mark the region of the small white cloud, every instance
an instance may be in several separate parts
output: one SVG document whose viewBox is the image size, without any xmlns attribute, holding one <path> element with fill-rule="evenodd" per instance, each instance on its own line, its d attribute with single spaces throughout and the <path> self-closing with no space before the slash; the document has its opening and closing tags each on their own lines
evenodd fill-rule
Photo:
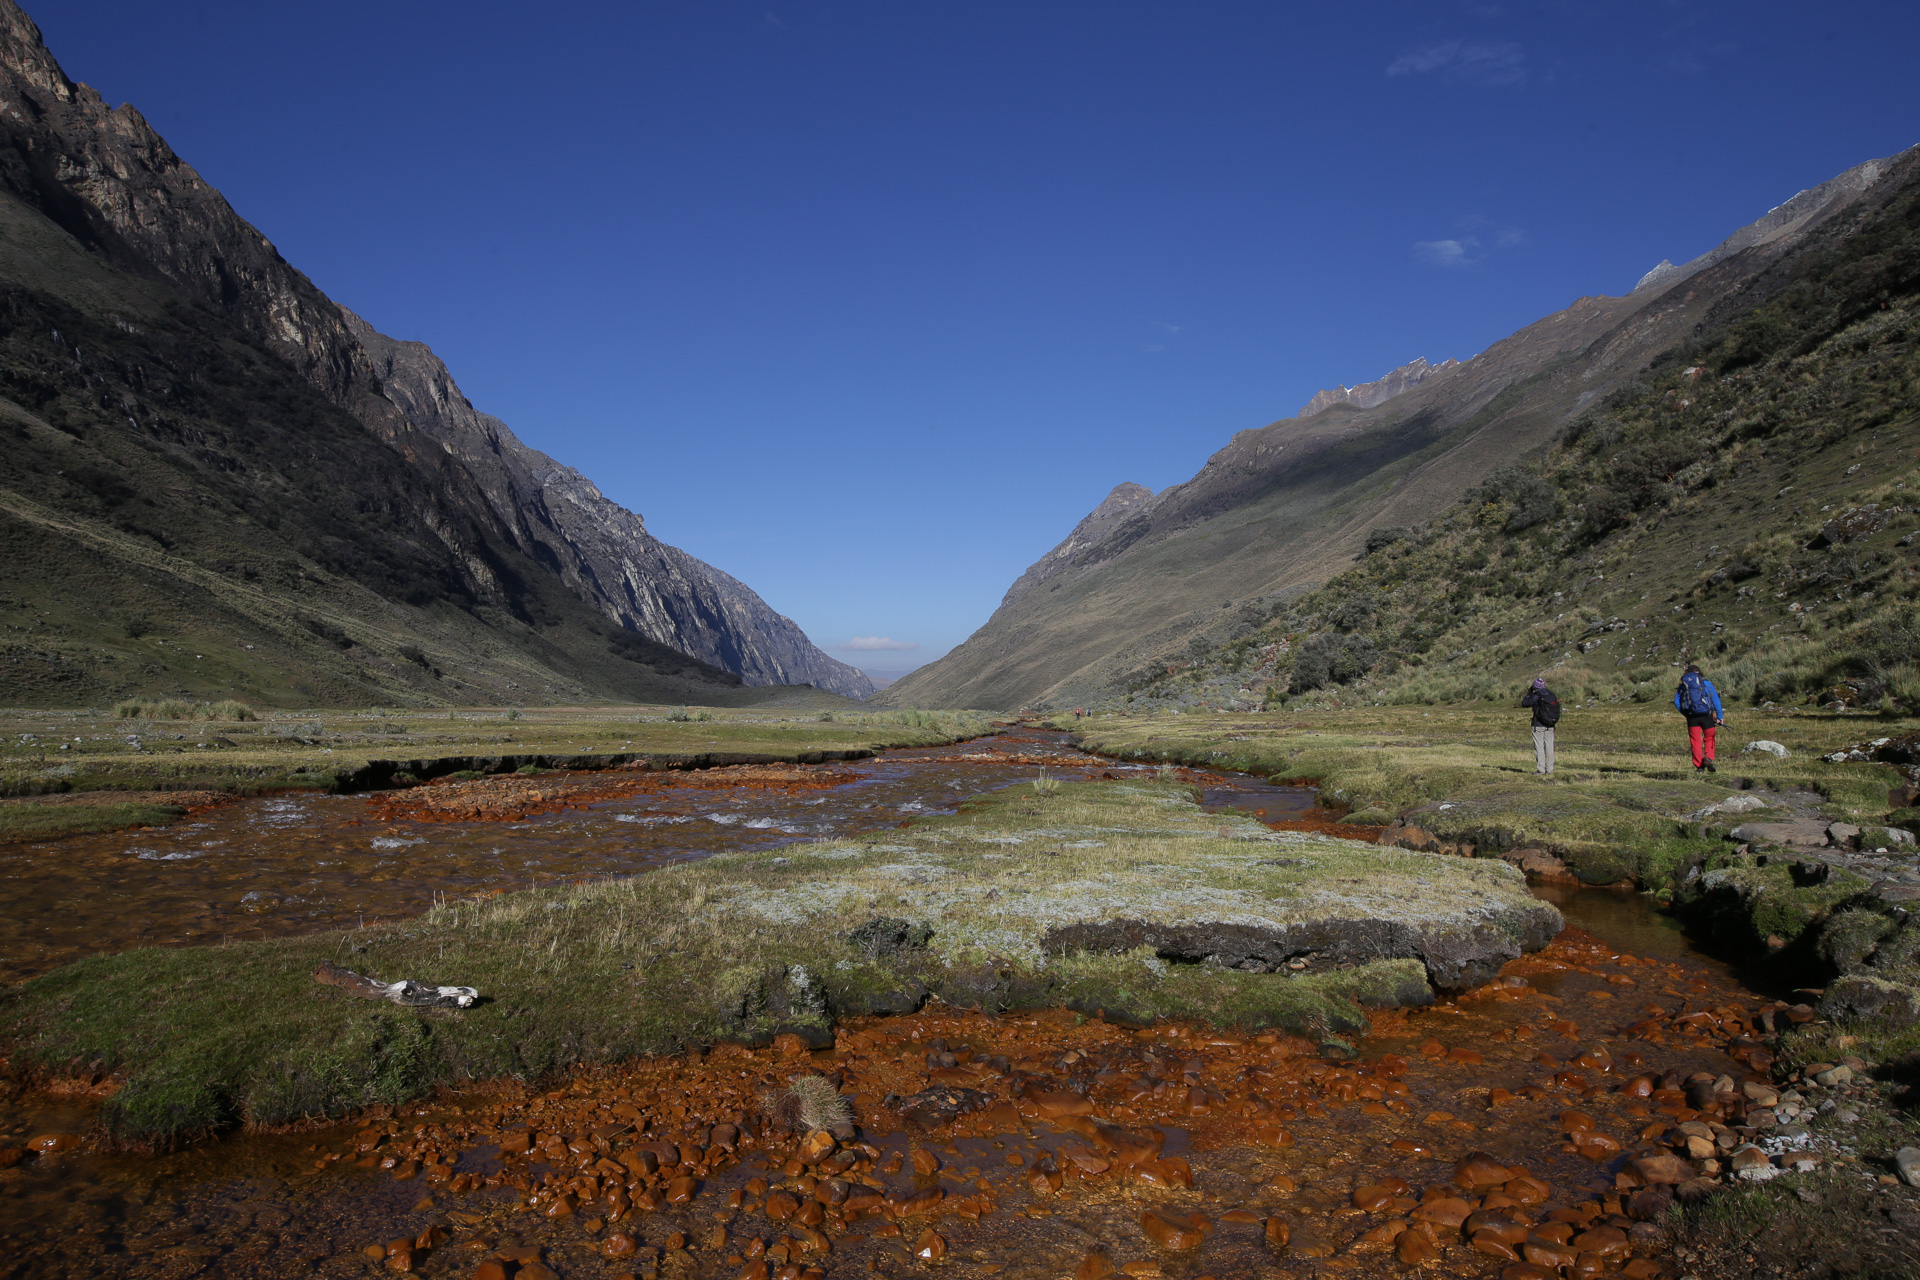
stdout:
<svg viewBox="0 0 1920 1280">
<path fill-rule="evenodd" d="M 1448 39 L 1404 53 L 1394 60 L 1385 71 L 1389 77 L 1434 74 L 1445 83 L 1490 86 L 1508 86 L 1524 82 L 1528 75 L 1525 51 L 1516 43 L 1473 43 Z"/>
<path fill-rule="evenodd" d="M 856 651 L 907 651 L 916 650 L 920 647 L 917 642 L 895 640 L 889 637 L 879 636 L 855 636 L 848 643 L 834 647 L 845 650 Z"/>
<path fill-rule="evenodd" d="M 1473 236 L 1462 239 L 1451 239 L 1415 242 L 1412 247 L 1415 255 L 1428 264 L 1439 267 L 1452 267 L 1466 265 L 1475 260 L 1468 256 L 1470 249 L 1477 247 L 1479 242 Z"/>
</svg>

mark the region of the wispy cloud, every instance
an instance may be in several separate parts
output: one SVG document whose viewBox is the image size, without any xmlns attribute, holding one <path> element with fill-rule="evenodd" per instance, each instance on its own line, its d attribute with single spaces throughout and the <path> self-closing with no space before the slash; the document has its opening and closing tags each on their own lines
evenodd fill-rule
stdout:
<svg viewBox="0 0 1920 1280">
<path fill-rule="evenodd" d="M 1416 257 L 1430 265 L 1446 268 L 1469 265 L 1478 260 L 1470 256 L 1470 251 L 1478 248 L 1480 243 L 1476 238 L 1469 236 L 1464 238 L 1414 242 L 1412 248 Z"/>
<path fill-rule="evenodd" d="M 1457 235 L 1449 238 L 1417 241 L 1410 247 L 1414 257 L 1425 264 L 1440 268 L 1475 267 L 1496 251 L 1510 249 L 1525 242 L 1526 234 L 1523 228 L 1502 224 L 1480 214 L 1469 214 L 1455 220 Z"/>
<path fill-rule="evenodd" d="M 1445 40 L 1403 53 L 1386 67 L 1388 77 L 1434 75 L 1447 84 L 1499 87 L 1521 84 L 1529 77 L 1525 51 L 1518 43 L 1480 43 L 1457 40 Z"/>
<path fill-rule="evenodd" d="M 1138 349 L 1148 354 L 1158 354 L 1168 349 L 1169 343 L 1183 331 L 1184 326 L 1162 321 L 1147 321 L 1149 326 L 1159 331 L 1162 336 L 1155 340 L 1141 342 Z"/>
<path fill-rule="evenodd" d="M 920 647 L 917 642 L 896 640 L 883 636 L 855 636 L 845 644 L 833 646 L 838 649 L 852 651 L 909 651 L 916 650 Z"/>
</svg>

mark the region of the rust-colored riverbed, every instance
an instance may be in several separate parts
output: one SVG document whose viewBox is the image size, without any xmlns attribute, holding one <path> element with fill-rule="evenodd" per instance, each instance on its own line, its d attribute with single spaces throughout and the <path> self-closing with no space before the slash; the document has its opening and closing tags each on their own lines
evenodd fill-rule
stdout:
<svg viewBox="0 0 1920 1280">
<path fill-rule="evenodd" d="M 1349 1047 L 1180 1026 L 1134 1029 L 1062 1012 L 992 1016 L 933 1006 L 913 1016 L 844 1023 L 832 1050 L 728 1048 L 593 1072 L 541 1088 L 495 1083 L 298 1135 L 245 1135 L 162 1156 L 100 1151 L 91 1136 L 92 1099 L 30 1095 L 0 1112 L 0 1149 L 35 1150 L 0 1171 L 0 1276 L 385 1276 L 400 1271 L 483 1280 L 868 1276 L 1187 1277 L 1443 1274 L 1541 1280 L 1548 1276 L 1673 1274 L 1657 1223 L 1699 1168 L 1668 1154 L 1684 1123 L 1732 1137 L 1755 1104 L 1739 1086 L 1764 1078 L 1758 1020 L 1786 1017 L 1635 902 L 1594 892 L 1560 895 L 1572 927 L 1545 952 L 1511 963 L 1495 983 L 1427 1009 L 1377 1015 L 1371 1036 Z M 375 801 L 304 797 L 240 807 L 201 829 L 118 837 L 120 850 L 181 850 L 252 832 L 233 866 L 265 891 L 322 847 L 376 868 L 371 839 L 420 839 L 371 887 L 330 869 L 308 915 L 278 905 L 249 920 L 266 933 L 418 909 L 403 867 L 450 893 L 643 868 L 747 839 L 799 839 L 949 807 L 964 796 L 1031 776 L 1039 757 L 1070 777 L 1116 771 L 1054 741 L 1013 738 L 824 768 L 861 777 L 661 789 L 504 823 L 370 815 Z M 802 1074 L 823 1074 L 852 1105 L 857 1131 L 827 1145 L 768 1120 L 769 1099 Z M 1211 800 L 1298 821 L 1312 793 L 1198 774 Z M 88 837 L 84 858 L 107 859 L 114 841 Z M 93 947 L 130 945 L 110 928 Z M 205 878 L 225 903 L 238 886 Z"/>
<path fill-rule="evenodd" d="M 639 872 L 728 849 L 755 848 L 867 830 L 953 809 L 965 798 L 1033 778 L 1042 767 L 1068 780 L 1139 770 L 1102 761 L 1067 747 L 1064 734 L 1026 732 L 942 748 L 890 751 L 872 760 L 822 765 L 506 776 L 367 795 L 292 793 L 214 809 L 166 828 L 0 846 L 0 980 L 18 980 L 88 954 L 152 945 L 205 944 L 321 930 L 418 915 L 440 899 Z M 1311 791 L 1275 788 L 1263 807 L 1298 809 L 1311 805 Z"/>
</svg>

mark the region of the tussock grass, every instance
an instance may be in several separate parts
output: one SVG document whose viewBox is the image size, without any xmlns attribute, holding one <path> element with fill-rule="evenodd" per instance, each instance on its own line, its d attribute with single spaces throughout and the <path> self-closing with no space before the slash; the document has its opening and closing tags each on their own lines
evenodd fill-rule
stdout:
<svg viewBox="0 0 1920 1280">
<path fill-rule="evenodd" d="M 244 722 L 258 720 L 256 712 L 246 704 L 230 699 L 210 703 L 175 699 L 131 698 L 118 703 L 113 709 L 114 716 L 124 719 L 223 721 Z"/>
<path fill-rule="evenodd" d="M 1826 763 L 1820 755 L 1865 738 L 1920 729 L 1920 721 L 1824 713 L 1733 712 L 1734 724 L 1720 733 L 1720 773 L 1697 776 L 1690 765 L 1682 719 L 1665 704 L 1578 706 L 1562 688 L 1567 710 L 1557 732 L 1557 773 L 1550 782 L 1533 777 L 1528 714 L 1516 708 L 1521 689 L 1508 684 L 1501 707 L 1414 704 L 1279 712 L 1168 716 L 1098 716 L 1083 722 L 1062 721 L 1091 749 L 1129 759 L 1169 760 L 1286 778 L 1317 779 L 1327 803 L 1380 816 L 1403 817 L 1444 840 L 1471 842 L 1484 851 L 1538 845 L 1559 854 L 1595 883 L 1630 879 L 1664 894 L 1675 871 L 1723 844 L 1719 837 L 1737 818 L 1690 821 L 1686 816 L 1735 792 L 1743 779 L 1762 791 L 1812 791 L 1828 817 L 1858 824 L 1886 820 L 1889 789 L 1903 780 L 1891 765 Z M 1759 738 L 1778 741 L 1791 750 L 1786 760 L 1741 748 Z"/>
<path fill-rule="evenodd" d="M 443 904 L 413 922 L 336 933 L 197 949 L 147 949 L 88 959 L 6 991 L 0 1017 L 16 1066 L 51 1070 L 98 1059 L 127 1080 L 107 1108 L 108 1124 L 125 1139 L 168 1143 L 238 1122 L 274 1124 L 412 1096 L 438 1079 L 542 1076 L 576 1064 L 611 1061 L 727 1039 L 762 1039 L 783 1027 L 819 1035 L 837 1010 L 885 1010 L 916 990 L 962 1005 L 1103 1009 L 1143 1020 L 1175 1016 L 1331 1035 L 1364 1027 L 1359 1005 L 1392 1003 L 1426 987 L 1419 960 L 1383 958 L 1302 976 L 1163 962 L 1150 947 L 1116 954 L 1050 954 L 1043 939 L 1059 925 L 1124 918 L 1265 923 L 1379 917 L 1464 929 L 1508 911 L 1541 912 L 1510 867 L 1272 832 L 1246 820 L 1201 813 L 1189 789 L 1174 784 L 1069 784 L 1043 796 L 1021 786 L 971 804 L 966 812 L 865 838 L 725 855 L 628 879 Z M 488 998 L 468 1011 L 412 1011 L 357 1001 L 309 977 L 323 958 L 381 977 L 476 985 Z M 846 938 L 874 917 L 923 922 L 933 930 L 925 945 L 880 955 Z"/>
</svg>

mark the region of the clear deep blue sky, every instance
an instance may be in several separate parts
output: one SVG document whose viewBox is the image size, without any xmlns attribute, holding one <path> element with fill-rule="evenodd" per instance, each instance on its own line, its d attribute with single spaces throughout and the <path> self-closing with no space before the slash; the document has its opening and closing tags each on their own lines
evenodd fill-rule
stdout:
<svg viewBox="0 0 1920 1280">
<path fill-rule="evenodd" d="M 28 0 L 68 74 L 142 110 L 178 151 L 322 288 L 390 334 L 432 344 L 474 402 L 644 515 L 652 531 L 742 578 L 837 655 L 883 671 L 936 657 L 986 619 L 1007 585 L 1122 479 L 1159 489 L 1187 478 L 1236 431 L 1289 415 L 1320 386 L 1368 380 L 1414 357 L 1464 357 L 1583 294 L 1621 293 L 1660 258 L 1691 258 L 1801 188 L 1920 140 L 1920 6 L 1909 3 L 1109 3 L 733 0 L 263 4 L 256 0 Z M 917 650 L 849 652 L 853 636 L 888 636 Z"/>
</svg>

